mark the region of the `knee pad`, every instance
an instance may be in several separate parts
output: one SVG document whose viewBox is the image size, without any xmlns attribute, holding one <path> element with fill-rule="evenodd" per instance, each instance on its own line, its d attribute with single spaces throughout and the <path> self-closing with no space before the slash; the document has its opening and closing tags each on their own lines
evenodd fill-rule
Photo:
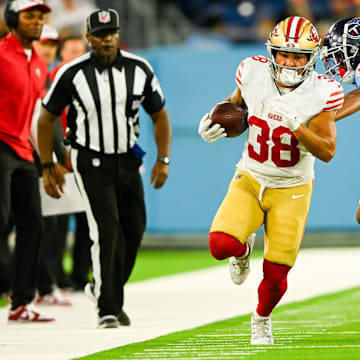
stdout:
<svg viewBox="0 0 360 360">
<path fill-rule="evenodd" d="M 209 246 L 212 256 L 218 260 L 222 260 L 229 257 L 234 256 L 241 256 L 246 252 L 247 248 L 247 243 L 243 244 L 233 236 L 224 233 L 218 232 L 211 232 L 209 235 Z"/>
</svg>

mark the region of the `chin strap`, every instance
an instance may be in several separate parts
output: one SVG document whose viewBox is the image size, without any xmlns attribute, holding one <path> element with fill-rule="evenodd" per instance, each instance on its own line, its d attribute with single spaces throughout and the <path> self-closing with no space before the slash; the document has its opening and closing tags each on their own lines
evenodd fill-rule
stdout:
<svg viewBox="0 0 360 360">
<path fill-rule="evenodd" d="M 297 70 L 293 70 L 284 68 L 282 68 L 280 72 L 278 77 L 278 81 L 282 83 L 283 85 L 290 86 L 295 85 L 299 83 L 303 80 L 303 78 L 301 74 L 298 74 Z"/>
</svg>

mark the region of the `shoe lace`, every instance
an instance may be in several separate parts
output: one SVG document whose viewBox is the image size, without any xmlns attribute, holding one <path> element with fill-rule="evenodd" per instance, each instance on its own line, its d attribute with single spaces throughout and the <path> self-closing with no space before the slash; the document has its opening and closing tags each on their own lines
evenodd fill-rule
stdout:
<svg viewBox="0 0 360 360">
<path fill-rule="evenodd" d="M 235 258 L 232 262 L 233 271 L 237 273 L 239 273 L 244 270 L 249 269 L 249 256 L 246 257 L 242 259 L 240 259 L 236 257 Z"/>
<path fill-rule="evenodd" d="M 269 318 L 266 318 L 262 319 L 255 319 L 252 325 L 252 332 L 257 336 L 265 337 L 266 336 L 270 336 L 272 332 L 271 323 L 271 322 Z"/>
</svg>

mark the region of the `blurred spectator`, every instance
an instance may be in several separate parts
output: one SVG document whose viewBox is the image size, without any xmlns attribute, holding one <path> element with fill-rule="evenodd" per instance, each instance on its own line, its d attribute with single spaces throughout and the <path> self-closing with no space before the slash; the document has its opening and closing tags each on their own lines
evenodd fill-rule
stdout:
<svg viewBox="0 0 360 360">
<path fill-rule="evenodd" d="M 316 19 L 316 10 L 313 1 L 309 0 L 286 0 L 285 5 L 282 11 L 277 14 L 277 18 L 275 20 L 275 25 L 283 19 L 289 16 L 300 16 L 304 17 L 310 21 L 310 22 L 315 23 Z"/>
<path fill-rule="evenodd" d="M 40 56 L 46 63 L 49 69 L 56 59 L 58 48 L 61 42 L 60 40 L 58 31 L 55 28 L 48 24 L 45 24 L 43 28 L 41 38 L 33 44 L 36 50 Z"/>
<path fill-rule="evenodd" d="M 86 52 L 86 45 L 84 39 L 79 35 L 73 35 L 64 39 L 60 48 L 59 53 L 61 61 L 61 64 L 65 64 L 73 60 L 82 55 Z"/>
<path fill-rule="evenodd" d="M 91 264 L 91 260 L 90 251 L 91 243 L 86 215 L 85 213 L 75 213 L 76 225 L 73 253 L 73 267 L 71 275 L 71 288 L 74 290 L 82 290 L 88 281 L 88 276 Z M 59 52 L 60 58 L 60 62 L 50 75 L 52 81 L 60 67 L 82 55 L 86 52 L 86 45 L 82 36 L 78 35 L 74 35 L 67 38 L 63 39 Z M 67 127 L 67 119 L 66 110 L 61 114 L 61 119 L 63 131 L 63 135 L 65 136 Z M 71 165 L 67 159 L 67 167 L 71 170 Z"/>
<path fill-rule="evenodd" d="M 328 0 L 326 3 L 328 7 L 324 7 L 323 12 L 320 14 L 316 24 L 320 35 L 321 39 L 325 39 L 324 38 L 331 25 L 336 21 L 340 19 L 355 16 L 356 12 L 353 0 Z"/>
<path fill-rule="evenodd" d="M 84 20 L 87 14 L 91 12 L 96 8 L 93 0 L 48 0 L 48 4 L 52 7 L 53 10 L 50 22 L 55 28 L 59 30 L 60 38 L 65 38 L 73 34 L 84 33 L 85 29 L 84 24 Z"/>
<path fill-rule="evenodd" d="M 68 231 L 68 215 L 62 215 L 58 216 L 49 216 L 43 217 L 44 229 L 40 250 L 37 275 L 37 287 L 38 293 L 35 299 L 35 303 L 47 305 L 71 305 L 71 302 L 65 298 L 59 290 L 58 287 L 64 288 L 70 286 L 70 281 L 65 274 L 62 264 L 63 255 Z M 59 35 L 56 29 L 50 25 L 44 24 L 40 39 L 34 42 L 34 46 L 40 56 L 46 62 L 49 71 L 50 66 L 54 63 L 60 43 Z M 65 149 L 62 143 L 63 135 L 60 121 L 58 121 L 54 139 L 55 149 L 55 153 L 58 161 L 63 164 L 65 156 L 64 157 Z M 37 160 L 39 176 L 43 175 L 39 157 L 34 154 L 35 160 Z M 43 96 L 45 95 L 51 83 L 48 74 L 48 78 Z M 37 119 L 33 119 L 33 125 L 36 129 Z M 35 145 L 37 145 L 37 141 L 35 136 Z"/>
<path fill-rule="evenodd" d="M 224 33 L 224 22 L 222 18 L 214 16 L 206 19 L 205 29 L 198 28 L 196 32 L 195 30 L 186 40 L 186 45 L 198 50 L 216 50 L 228 47 L 232 45 L 232 43 L 228 37 Z"/>
</svg>

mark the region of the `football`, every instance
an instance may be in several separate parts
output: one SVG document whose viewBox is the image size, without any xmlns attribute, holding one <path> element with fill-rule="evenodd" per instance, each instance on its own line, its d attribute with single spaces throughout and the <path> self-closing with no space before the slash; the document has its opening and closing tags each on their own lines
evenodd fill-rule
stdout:
<svg viewBox="0 0 360 360">
<path fill-rule="evenodd" d="M 224 128 L 226 132 L 228 137 L 234 137 L 238 136 L 244 132 L 248 127 L 248 122 L 247 120 L 248 116 L 248 111 L 230 102 L 222 102 L 215 105 L 215 106 L 210 113 L 209 117 L 213 124 L 220 124 Z"/>
</svg>

